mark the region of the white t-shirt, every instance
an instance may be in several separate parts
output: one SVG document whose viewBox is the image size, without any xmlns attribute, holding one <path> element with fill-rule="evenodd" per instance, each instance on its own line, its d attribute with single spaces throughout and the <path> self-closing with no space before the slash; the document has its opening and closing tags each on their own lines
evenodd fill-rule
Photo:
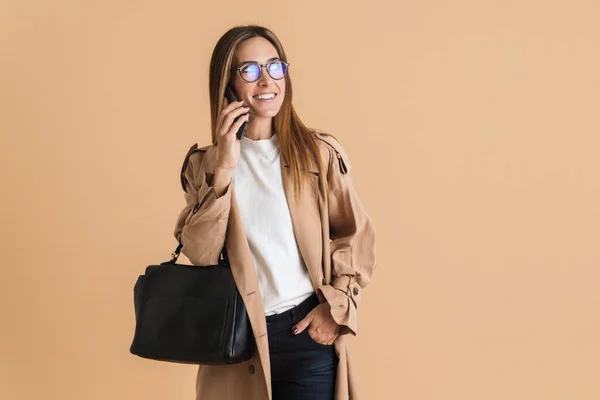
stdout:
<svg viewBox="0 0 600 400">
<path fill-rule="evenodd" d="M 259 287 L 263 301 L 266 316 L 283 312 L 299 304 L 314 292 L 308 271 L 300 253 L 293 230 L 291 218 L 283 186 L 281 173 L 279 141 L 277 134 L 273 134 L 271 138 L 256 141 L 243 136 L 240 142 L 240 157 L 233 174 L 232 180 L 242 219 L 242 223 L 248 240 L 257 275 Z"/>
</svg>

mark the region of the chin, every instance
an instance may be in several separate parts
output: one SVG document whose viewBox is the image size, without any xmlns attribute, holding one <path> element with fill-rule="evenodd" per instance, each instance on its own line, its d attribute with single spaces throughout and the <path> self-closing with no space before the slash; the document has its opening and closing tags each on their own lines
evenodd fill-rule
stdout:
<svg viewBox="0 0 600 400">
<path fill-rule="evenodd" d="M 266 110 L 262 112 L 259 112 L 255 114 L 255 117 L 262 118 L 269 118 L 274 117 L 279 113 L 279 109 L 275 110 Z"/>
</svg>

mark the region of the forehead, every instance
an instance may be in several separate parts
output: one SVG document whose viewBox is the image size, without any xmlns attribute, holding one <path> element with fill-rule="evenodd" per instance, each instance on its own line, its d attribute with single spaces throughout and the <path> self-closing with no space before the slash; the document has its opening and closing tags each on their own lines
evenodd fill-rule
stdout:
<svg viewBox="0 0 600 400">
<path fill-rule="evenodd" d="M 276 49 L 267 39 L 261 37 L 254 37 L 241 42 L 238 46 L 234 54 L 234 64 L 238 65 L 244 62 L 253 61 L 260 63 L 264 63 L 273 58 L 280 58 Z"/>
</svg>

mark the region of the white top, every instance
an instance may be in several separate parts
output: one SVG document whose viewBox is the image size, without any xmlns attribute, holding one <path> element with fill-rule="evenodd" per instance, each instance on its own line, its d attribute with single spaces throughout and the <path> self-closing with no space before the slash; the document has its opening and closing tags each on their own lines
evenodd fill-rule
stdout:
<svg viewBox="0 0 600 400">
<path fill-rule="evenodd" d="M 311 295 L 314 291 L 308 272 L 296 242 L 281 175 L 279 139 L 276 133 L 271 138 L 256 141 L 243 136 L 240 141 L 240 156 L 232 177 L 232 182 L 242 218 L 242 222 L 250 247 L 257 275 L 259 287 L 267 316 L 285 311 L 299 304 Z"/>
</svg>

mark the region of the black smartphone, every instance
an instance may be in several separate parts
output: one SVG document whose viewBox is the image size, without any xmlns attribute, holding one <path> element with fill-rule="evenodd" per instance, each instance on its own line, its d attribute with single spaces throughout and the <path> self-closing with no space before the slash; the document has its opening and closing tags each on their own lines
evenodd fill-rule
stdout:
<svg viewBox="0 0 600 400">
<path fill-rule="evenodd" d="M 229 102 L 229 103 L 239 101 L 239 100 L 236 95 L 234 89 L 228 84 L 225 91 L 225 95 Z M 239 141 L 245 132 L 247 127 L 248 121 L 245 121 L 240 127 L 236 135 Z M 240 118 L 246 114 L 243 114 L 235 118 L 234 123 Z"/>
</svg>

